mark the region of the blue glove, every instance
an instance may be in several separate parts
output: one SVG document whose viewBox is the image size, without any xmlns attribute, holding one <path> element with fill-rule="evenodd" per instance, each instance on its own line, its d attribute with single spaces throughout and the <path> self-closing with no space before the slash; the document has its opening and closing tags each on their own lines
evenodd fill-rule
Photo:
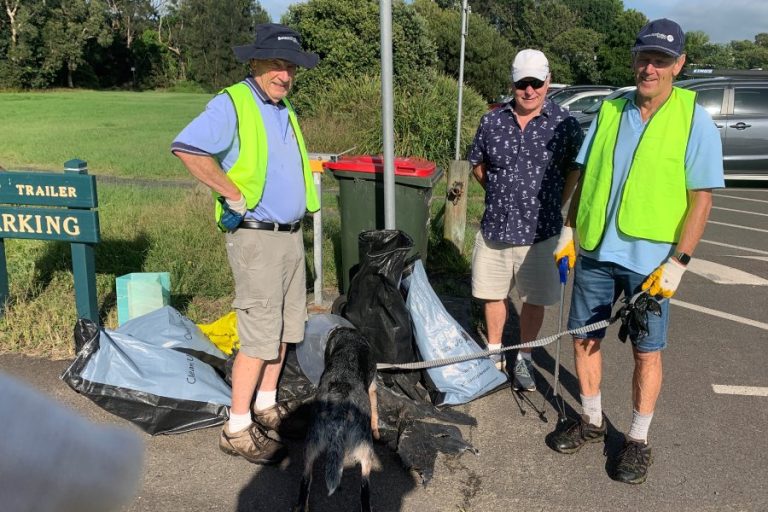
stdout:
<svg viewBox="0 0 768 512">
<path fill-rule="evenodd" d="M 219 223 L 226 231 L 233 232 L 237 229 L 244 219 L 244 213 L 240 213 L 230 207 L 229 203 L 222 196 L 218 196 L 218 200 L 222 208 L 222 214 Z M 243 197 L 242 202 L 245 202 Z"/>
</svg>

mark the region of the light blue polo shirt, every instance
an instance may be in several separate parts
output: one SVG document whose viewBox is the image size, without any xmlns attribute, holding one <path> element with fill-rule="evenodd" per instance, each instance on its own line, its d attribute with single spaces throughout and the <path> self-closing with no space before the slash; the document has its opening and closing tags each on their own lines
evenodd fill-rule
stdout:
<svg viewBox="0 0 768 512">
<path fill-rule="evenodd" d="M 636 148 L 645 127 L 639 109 L 635 104 L 635 97 L 633 93 L 625 96 L 631 101 L 622 116 L 614 159 L 614 170 L 607 210 L 609 219 L 602 242 L 594 251 L 581 250 L 582 255 L 600 261 L 610 261 L 640 274 L 649 274 L 661 263 L 672 254 L 674 248 L 673 244 L 633 238 L 618 231 L 617 220 L 618 199 L 628 174 Z M 695 107 L 693 123 L 685 158 L 686 186 L 688 190 L 719 188 L 724 187 L 722 155 L 722 147 L 719 133 L 711 117 L 698 103 Z M 579 164 L 586 164 L 587 156 L 596 128 L 597 117 L 590 127 L 576 160 Z"/>
<path fill-rule="evenodd" d="M 267 135 L 268 157 L 265 188 L 260 202 L 246 214 L 246 218 L 266 222 L 289 223 L 302 219 L 306 210 L 306 198 L 301 156 L 295 134 L 290 124 L 287 107 L 282 102 L 273 104 L 251 76 L 243 80 L 252 90 L 254 99 L 260 110 Z M 182 130 L 171 145 L 171 151 L 211 156 L 217 161 L 224 171 L 228 171 L 239 157 L 239 138 L 237 134 L 237 115 L 232 101 L 225 92 L 214 97 L 207 105 L 205 110 Z"/>
</svg>

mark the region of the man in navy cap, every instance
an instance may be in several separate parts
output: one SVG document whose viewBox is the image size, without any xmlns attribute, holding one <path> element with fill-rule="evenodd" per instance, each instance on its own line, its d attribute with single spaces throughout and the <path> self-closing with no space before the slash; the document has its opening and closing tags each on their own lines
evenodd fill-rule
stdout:
<svg viewBox="0 0 768 512">
<path fill-rule="evenodd" d="M 208 103 L 206 110 L 190 123 L 174 140 L 171 149 L 193 176 L 213 191 L 216 225 L 225 233 L 226 249 L 235 284 L 234 305 L 240 346 L 232 371 L 232 401 L 229 420 L 222 429 L 219 446 L 225 453 L 242 456 L 255 464 L 277 463 L 285 453 L 283 446 L 266 434 L 271 429 L 283 436 L 299 436 L 302 432 L 286 420 L 291 412 L 285 404 L 277 401 L 277 385 L 288 343 L 297 343 L 303 340 L 306 311 L 305 263 L 301 221 L 306 211 L 318 211 L 319 201 L 312 178 L 305 144 L 294 112 L 286 97 L 292 86 L 297 66 L 312 68 L 318 63 L 318 55 L 304 51 L 300 35 L 286 26 L 268 23 L 257 26 L 253 44 L 233 48 L 237 60 L 249 63 L 251 74 L 245 80 L 225 89 Z"/>
<path fill-rule="evenodd" d="M 580 248 L 576 266 L 568 329 L 573 329 L 610 318 L 612 308 L 621 294 L 629 298 L 643 290 L 660 299 L 673 296 L 704 230 L 711 207 L 711 189 L 724 186 L 720 136 L 709 114 L 696 103 L 696 93 L 672 85 L 685 62 L 683 29 L 675 22 L 658 18 L 642 28 L 632 49 L 632 64 L 637 90 L 617 99 L 604 101 L 597 119 L 591 125 L 576 161 L 585 167 L 565 224 L 576 227 Z M 619 481 L 634 484 L 644 483 L 651 460 L 648 431 L 662 384 L 661 351 L 666 347 L 670 301 L 662 300 L 660 316 L 648 314 L 648 334 L 631 336 L 634 364 L 632 380 L 632 421 L 612 477 Z M 555 451 L 574 454 L 586 443 L 603 441 L 607 428 L 601 405 L 601 343 L 605 329 L 574 336 L 574 351 L 583 415 L 565 431 L 556 431 L 548 439 Z M 576 252 L 570 239 L 570 254 Z"/>
</svg>

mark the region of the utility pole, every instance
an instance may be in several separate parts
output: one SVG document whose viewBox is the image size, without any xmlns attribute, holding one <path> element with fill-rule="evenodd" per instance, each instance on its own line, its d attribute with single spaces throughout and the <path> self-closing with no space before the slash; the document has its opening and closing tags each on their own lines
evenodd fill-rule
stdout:
<svg viewBox="0 0 768 512">
<path fill-rule="evenodd" d="M 468 15 L 470 11 L 468 5 L 468 0 L 463 0 L 462 5 L 460 55 L 458 85 L 458 99 L 455 146 L 455 158 L 449 165 L 447 180 L 443 238 L 452 243 L 459 255 L 463 253 L 466 224 L 467 199 L 469 186 L 470 164 L 465 160 L 460 160 L 461 138 L 461 125 L 463 110 L 463 82 L 465 43 L 468 30 Z"/>
</svg>

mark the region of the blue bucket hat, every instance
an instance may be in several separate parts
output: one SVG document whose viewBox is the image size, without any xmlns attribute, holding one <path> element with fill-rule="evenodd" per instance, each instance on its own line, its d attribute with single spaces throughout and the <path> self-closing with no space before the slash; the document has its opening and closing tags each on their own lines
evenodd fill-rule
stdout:
<svg viewBox="0 0 768 512">
<path fill-rule="evenodd" d="M 299 33 L 285 25 L 270 23 L 266 23 L 255 26 L 255 39 L 252 44 L 233 47 L 235 57 L 241 62 L 246 62 L 252 59 L 264 60 L 273 59 L 281 59 L 308 69 L 316 66 L 320 57 L 316 54 L 304 51 Z"/>
<path fill-rule="evenodd" d="M 651 21 L 644 26 L 638 34 L 632 52 L 635 53 L 642 51 L 657 51 L 665 53 L 676 58 L 684 53 L 685 37 L 684 33 L 681 27 L 675 22 L 665 18 Z"/>
</svg>

